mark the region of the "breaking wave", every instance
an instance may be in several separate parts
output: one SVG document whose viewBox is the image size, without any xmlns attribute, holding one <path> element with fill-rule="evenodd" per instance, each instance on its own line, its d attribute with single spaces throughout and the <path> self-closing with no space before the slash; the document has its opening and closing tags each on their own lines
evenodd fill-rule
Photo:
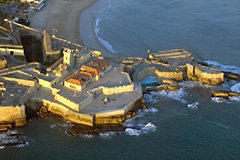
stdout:
<svg viewBox="0 0 240 160">
<path fill-rule="evenodd" d="M 213 61 L 203 61 L 205 62 L 209 65 L 215 68 L 217 68 L 221 70 L 222 71 L 229 72 L 237 74 L 240 74 L 240 67 L 238 66 L 233 66 L 220 64 L 219 62 Z"/>
<path fill-rule="evenodd" d="M 99 36 L 100 28 L 99 29 L 99 24 L 101 20 L 102 19 L 98 18 L 96 20 L 95 29 L 95 33 L 97 38 L 102 45 L 110 51 L 116 54 L 117 54 L 117 53 L 111 44 Z"/>
<path fill-rule="evenodd" d="M 174 100 L 184 103 L 188 103 L 187 102 L 183 97 L 187 94 L 186 93 L 184 89 L 185 88 L 180 88 L 179 90 L 175 91 L 166 91 L 162 90 L 164 91 L 151 92 L 147 94 L 144 95 L 144 98 L 145 102 L 154 103 L 158 102 L 159 101 L 159 97 L 163 97 Z"/>
<path fill-rule="evenodd" d="M 156 128 L 156 127 L 155 125 L 151 123 L 146 123 L 148 124 L 144 125 L 145 126 L 139 129 L 131 128 L 126 128 L 125 131 L 126 135 L 133 136 L 140 136 L 142 134 L 146 134 L 150 132 L 155 132 Z"/>
<path fill-rule="evenodd" d="M 138 115 L 134 117 L 125 121 L 123 125 L 126 127 L 125 132 L 126 135 L 131 136 L 140 136 L 140 135 L 149 133 L 157 131 L 156 130 L 156 126 L 151 122 L 146 121 L 148 120 L 141 118 L 143 117 L 150 113 L 154 114 L 155 113 L 159 111 L 155 108 L 148 108 L 150 109 L 143 110 L 139 110 L 137 114 Z"/>
<path fill-rule="evenodd" d="M 26 137 L 21 135 L 22 133 L 20 131 L 14 130 L 10 130 L 5 133 L 0 133 L 0 149 L 8 148 L 11 147 L 15 147 L 19 148 L 21 147 L 25 147 L 29 145 L 29 143 L 26 139 Z"/>
<path fill-rule="evenodd" d="M 240 93 L 240 83 L 238 83 L 236 84 L 231 87 L 231 91 Z"/>
<path fill-rule="evenodd" d="M 197 110 L 198 108 L 199 102 L 195 102 L 191 104 L 188 104 L 188 108 L 190 109 Z"/>
<path fill-rule="evenodd" d="M 229 103 L 240 102 L 240 97 L 229 97 L 229 99 L 227 99 L 219 97 L 212 97 L 211 100 L 212 102 L 219 103 Z"/>
</svg>

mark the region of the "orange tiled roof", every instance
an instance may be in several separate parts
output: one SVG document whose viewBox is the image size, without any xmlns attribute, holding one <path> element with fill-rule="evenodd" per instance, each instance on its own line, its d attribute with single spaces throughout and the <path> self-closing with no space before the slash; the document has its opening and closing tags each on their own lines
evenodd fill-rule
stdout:
<svg viewBox="0 0 240 160">
<path fill-rule="evenodd" d="M 74 83 L 72 84 L 82 85 L 88 80 L 92 78 L 92 74 L 88 72 L 82 71 L 79 72 L 67 80 L 67 82 Z"/>
</svg>

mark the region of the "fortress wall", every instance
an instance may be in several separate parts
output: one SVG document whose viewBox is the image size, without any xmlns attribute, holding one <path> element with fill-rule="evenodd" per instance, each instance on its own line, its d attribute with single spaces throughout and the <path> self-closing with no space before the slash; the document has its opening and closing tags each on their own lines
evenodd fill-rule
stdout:
<svg viewBox="0 0 240 160">
<path fill-rule="evenodd" d="M 129 84 L 131 85 L 127 85 L 115 87 L 109 88 L 111 87 L 102 87 L 102 90 L 103 94 L 107 95 L 118 94 L 126 92 L 132 92 L 134 89 L 134 84 Z"/>
<path fill-rule="evenodd" d="M 35 85 L 35 81 L 31 80 L 27 80 L 15 78 L 13 78 L 2 76 L 3 79 L 9 81 L 16 82 L 16 83 L 24 86 L 33 87 Z"/>
<path fill-rule="evenodd" d="M 197 66 L 196 68 L 195 66 L 194 71 L 195 76 L 197 76 L 199 81 L 204 83 L 216 85 L 224 81 L 224 73 L 218 72 L 220 73 L 211 73 L 205 72 L 200 69 Z"/>
<path fill-rule="evenodd" d="M 24 56 L 24 50 L 23 49 L 19 49 L 5 48 L 0 48 L 0 53 L 3 54 L 11 54 L 9 53 L 13 52 L 15 56 L 16 55 Z"/>
<path fill-rule="evenodd" d="M 191 56 L 189 55 L 176 55 L 174 56 L 168 56 L 167 58 L 171 59 L 184 58 Z"/>
<path fill-rule="evenodd" d="M 75 112 L 70 110 L 62 105 L 46 100 L 39 100 L 43 102 L 43 105 L 47 107 L 48 111 L 52 112 L 53 113 L 65 117 L 63 118 L 77 124 L 81 124 L 91 126 L 93 126 L 93 117 L 91 115 L 87 115 Z"/>
<path fill-rule="evenodd" d="M 97 113 L 95 115 L 96 119 L 106 117 L 110 117 L 124 115 L 125 114 L 125 110 L 123 109 L 118 109 L 109 111 L 105 112 Z"/>
<path fill-rule="evenodd" d="M 32 75 L 27 73 L 20 70 L 16 70 L 16 73 L 22 74 L 26 76 L 32 77 Z"/>
<path fill-rule="evenodd" d="M 52 85 L 52 83 L 48 81 L 42 79 L 38 79 L 38 84 L 44 87 L 51 89 Z"/>
<path fill-rule="evenodd" d="M 0 106 L 0 122 L 8 124 L 9 123 L 15 123 L 16 126 L 22 126 L 26 124 L 26 120 L 25 107 L 24 105 L 20 106 Z"/>
<path fill-rule="evenodd" d="M 154 54 L 155 57 L 161 57 L 172 56 L 181 54 L 181 52 L 180 51 L 177 51 L 169 53 L 164 53 Z"/>
<path fill-rule="evenodd" d="M 57 93 L 55 94 L 54 95 L 54 99 L 58 101 L 63 104 L 64 104 L 70 108 L 76 111 L 79 111 L 80 107 L 80 105 L 75 103 L 72 101 L 62 96 Z"/>
<path fill-rule="evenodd" d="M 183 73 L 181 72 L 170 72 L 160 71 L 156 69 L 155 72 L 156 75 L 160 77 L 172 79 L 179 80 L 183 80 Z"/>
<path fill-rule="evenodd" d="M 14 73 L 17 71 L 15 70 L 19 70 L 19 69 L 28 67 L 32 65 L 38 65 L 39 68 L 39 63 L 35 62 L 33 62 L 31 63 L 25 64 L 16 66 L 9 68 L 4 69 L 0 71 L 0 75 L 4 75 Z"/>
<path fill-rule="evenodd" d="M 100 117 L 95 119 L 95 124 L 98 125 L 119 125 L 123 124 L 124 120 L 125 122 L 125 117 L 123 116 L 121 117 Z"/>
<path fill-rule="evenodd" d="M 152 63 L 155 64 L 164 66 L 169 67 L 171 65 L 169 64 L 160 62 L 155 60 L 151 60 Z"/>
<path fill-rule="evenodd" d="M 171 85 L 178 85 L 176 81 L 171 80 L 167 79 L 163 79 L 163 83 L 165 83 Z"/>
<path fill-rule="evenodd" d="M 188 79 L 190 80 L 194 80 L 194 66 L 193 66 L 190 64 L 186 64 L 187 74 Z"/>
</svg>

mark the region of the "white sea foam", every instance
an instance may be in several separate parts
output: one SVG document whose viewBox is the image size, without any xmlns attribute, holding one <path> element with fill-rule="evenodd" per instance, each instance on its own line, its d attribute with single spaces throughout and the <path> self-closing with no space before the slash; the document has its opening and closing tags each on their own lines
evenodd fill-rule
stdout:
<svg viewBox="0 0 240 160">
<path fill-rule="evenodd" d="M 150 108 L 148 109 L 140 110 L 138 111 L 136 116 L 132 118 L 125 121 L 123 125 L 123 126 L 128 127 L 125 130 L 125 134 L 131 136 L 140 136 L 142 134 L 146 134 L 151 132 L 155 132 L 156 128 L 156 126 L 154 124 L 143 118 L 141 117 L 145 117 L 148 114 L 153 114 L 159 111 L 155 108 Z"/>
<path fill-rule="evenodd" d="M 218 103 L 231 103 L 240 102 L 240 97 L 239 96 L 237 97 L 229 97 L 229 99 L 225 99 L 220 97 L 213 97 L 212 96 L 211 101 Z"/>
<path fill-rule="evenodd" d="M 236 97 L 231 97 L 229 98 L 231 102 L 240 102 L 240 96 Z"/>
<path fill-rule="evenodd" d="M 103 138 L 108 139 L 117 134 L 117 132 L 102 132 L 104 133 L 100 133 L 99 136 L 101 136 Z"/>
<path fill-rule="evenodd" d="M 186 93 L 183 88 L 178 89 L 180 90 L 174 91 L 163 91 L 157 92 L 159 95 L 160 93 L 160 95 L 173 100 L 179 101 L 183 103 L 187 103 L 188 102 L 184 99 L 183 98 L 186 94 Z"/>
<path fill-rule="evenodd" d="M 154 132 L 156 131 L 156 127 L 155 125 L 151 123 L 147 123 L 147 124 L 143 126 L 144 127 L 138 129 L 134 128 L 127 128 L 125 129 L 125 133 L 130 136 L 139 136 L 143 134 L 148 134 L 146 133 Z"/>
<path fill-rule="evenodd" d="M 147 123 L 143 128 L 141 128 L 142 133 L 144 133 L 155 132 L 156 130 L 156 126 L 155 125 L 151 123 Z"/>
<path fill-rule="evenodd" d="M 125 132 L 126 134 L 130 136 L 140 136 L 141 132 L 141 131 L 137 129 L 127 128 L 126 127 Z"/>
<path fill-rule="evenodd" d="M 231 87 L 231 91 L 240 93 L 240 83 L 239 83 L 235 84 L 235 85 Z"/>
<path fill-rule="evenodd" d="M 213 61 L 204 61 L 211 66 L 219 69 L 226 72 L 231 72 L 236 74 L 240 74 L 240 67 L 238 66 L 233 66 L 220 64 L 219 62 Z"/>
<path fill-rule="evenodd" d="M 148 113 L 154 113 L 158 112 L 158 109 L 153 107 L 143 110 Z"/>
<path fill-rule="evenodd" d="M 191 104 L 188 104 L 188 108 L 190 109 L 197 110 L 198 108 L 199 102 L 195 102 Z"/>
<path fill-rule="evenodd" d="M 90 139 L 94 137 L 94 135 L 90 134 L 84 134 L 80 135 L 82 138 L 86 138 Z"/>
<path fill-rule="evenodd" d="M 155 92 L 151 92 L 147 94 L 144 94 L 144 101 L 147 103 L 154 103 L 158 102 L 157 94 Z"/>
<path fill-rule="evenodd" d="M 97 38 L 102 45 L 110 51 L 116 54 L 117 53 L 113 47 L 112 45 L 111 47 L 111 44 L 99 36 L 100 29 L 99 26 L 101 19 L 99 18 L 96 19 L 95 29 L 95 33 Z"/>
<path fill-rule="evenodd" d="M 211 85 L 200 83 L 202 82 L 192 81 L 186 81 L 179 83 L 180 87 L 187 88 L 191 88 L 189 89 L 197 87 L 208 88 L 213 87 Z"/>
<path fill-rule="evenodd" d="M 183 103 L 187 103 L 187 101 L 183 98 L 186 94 L 185 90 L 183 89 L 185 88 L 180 88 L 179 90 L 175 91 L 164 91 L 166 90 L 155 92 L 151 92 L 147 94 L 144 95 L 144 101 L 146 102 L 155 103 L 159 101 L 160 101 L 160 97 L 164 97 L 170 99 L 178 101 Z"/>
<path fill-rule="evenodd" d="M 58 125 L 54 124 L 49 126 L 52 128 L 54 128 Z"/>
<path fill-rule="evenodd" d="M 26 137 L 21 135 L 21 132 L 17 130 L 9 130 L 5 133 L 1 133 L 0 136 L 0 149 L 3 149 L 7 147 L 24 147 L 29 145 L 29 142 L 26 141 Z"/>
<path fill-rule="evenodd" d="M 226 102 L 226 99 L 219 97 L 213 97 L 212 96 L 211 101 L 218 103 L 221 103 Z"/>
</svg>

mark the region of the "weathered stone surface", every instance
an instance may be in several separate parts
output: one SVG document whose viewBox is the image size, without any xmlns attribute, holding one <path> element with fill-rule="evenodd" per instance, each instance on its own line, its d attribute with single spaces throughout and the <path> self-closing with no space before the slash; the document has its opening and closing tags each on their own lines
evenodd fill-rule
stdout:
<svg viewBox="0 0 240 160">
<path fill-rule="evenodd" d="M 228 91 L 211 91 L 212 98 L 213 97 L 217 97 L 228 98 L 234 96 L 240 96 L 240 93 Z"/>
</svg>

